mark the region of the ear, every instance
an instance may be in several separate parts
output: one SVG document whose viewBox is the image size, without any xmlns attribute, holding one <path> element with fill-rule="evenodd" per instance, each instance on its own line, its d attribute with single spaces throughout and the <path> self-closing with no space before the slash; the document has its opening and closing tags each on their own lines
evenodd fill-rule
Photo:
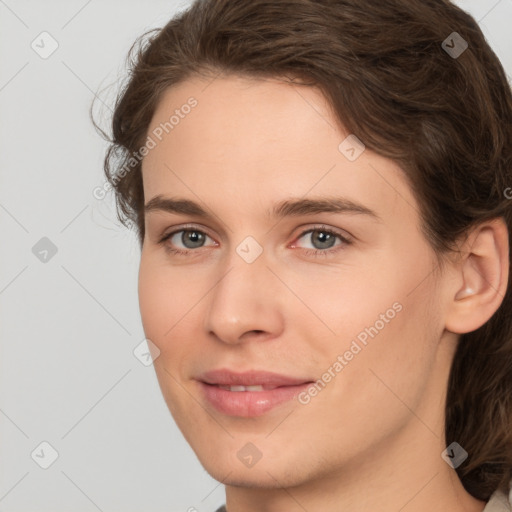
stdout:
<svg viewBox="0 0 512 512">
<path fill-rule="evenodd" d="M 497 218 L 474 227 L 460 247 L 460 256 L 453 268 L 455 278 L 449 287 L 448 305 L 446 316 L 446 330 L 461 334 L 476 330 L 488 321 L 500 306 L 507 290 L 509 267 L 509 242 L 507 226 L 503 218 Z"/>
</svg>

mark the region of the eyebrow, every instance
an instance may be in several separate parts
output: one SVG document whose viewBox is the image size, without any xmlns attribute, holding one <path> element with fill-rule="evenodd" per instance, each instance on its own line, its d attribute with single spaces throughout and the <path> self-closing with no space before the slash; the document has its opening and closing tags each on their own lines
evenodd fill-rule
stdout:
<svg viewBox="0 0 512 512">
<path fill-rule="evenodd" d="M 366 215 L 380 221 L 380 217 L 371 209 L 363 205 L 341 197 L 319 197 L 306 199 L 301 198 L 285 200 L 274 205 L 271 211 L 265 212 L 272 218 L 283 218 L 289 216 L 295 216 L 312 215 L 322 213 L 342 213 Z M 188 199 L 164 197 L 159 195 L 154 197 L 146 203 L 144 209 L 145 213 L 157 211 L 201 217 L 206 219 L 214 217 L 197 203 Z"/>
</svg>

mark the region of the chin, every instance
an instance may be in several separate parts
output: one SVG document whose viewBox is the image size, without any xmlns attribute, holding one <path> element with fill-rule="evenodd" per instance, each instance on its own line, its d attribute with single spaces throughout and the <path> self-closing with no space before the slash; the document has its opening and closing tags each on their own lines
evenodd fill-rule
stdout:
<svg viewBox="0 0 512 512">
<path fill-rule="evenodd" d="M 285 449 L 281 451 L 281 459 L 272 461 L 264 457 L 251 467 L 246 467 L 238 458 L 235 451 L 232 456 L 228 456 L 228 449 L 226 449 L 226 454 L 220 458 L 215 453 L 209 456 L 198 457 L 201 464 L 211 477 L 225 485 L 237 487 L 258 488 L 263 488 L 272 489 L 286 487 L 293 487 L 302 484 L 308 480 L 308 475 L 298 473 L 298 463 L 290 460 Z"/>
<path fill-rule="evenodd" d="M 240 468 L 239 465 L 228 467 L 230 466 L 223 467 L 221 471 L 214 463 L 212 467 L 203 466 L 212 478 L 227 486 L 250 488 L 273 489 L 279 489 L 283 487 L 293 487 L 301 483 L 301 479 L 296 475 L 290 475 L 288 471 L 284 473 L 274 468 L 261 469 L 252 468 L 250 469 Z"/>
</svg>

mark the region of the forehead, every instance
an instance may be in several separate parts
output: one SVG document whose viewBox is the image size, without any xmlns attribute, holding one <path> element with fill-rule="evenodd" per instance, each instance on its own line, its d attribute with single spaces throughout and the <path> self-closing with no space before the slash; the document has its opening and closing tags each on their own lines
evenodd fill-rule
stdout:
<svg viewBox="0 0 512 512">
<path fill-rule="evenodd" d="M 161 149 L 185 145 L 191 145 L 203 155 L 220 160 L 224 158 L 234 160 L 247 152 L 266 160 L 277 158 L 307 155 L 309 147 L 313 144 L 312 135 L 317 139 L 331 132 L 329 139 L 325 139 L 324 150 L 330 145 L 335 155 L 337 144 L 333 145 L 340 137 L 339 129 L 334 128 L 335 120 L 329 114 L 327 101 L 317 88 L 287 84 L 277 79 L 254 79 L 231 76 L 208 81 L 197 79 L 189 80 L 167 90 L 162 96 L 149 127 L 149 133 L 160 132 L 163 144 L 159 144 Z M 150 161 L 157 151 L 146 159 Z"/>
<path fill-rule="evenodd" d="M 143 176 L 146 201 L 157 194 L 212 198 L 228 193 L 238 195 L 238 206 L 247 208 L 250 202 L 276 201 L 284 195 L 303 197 L 310 191 L 313 195 L 323 193 L 342 194 L 352 199 L 361 199 L 361 193 L 377 210 L 386 204 L 395 210 L 400 207 L 410 210 L 415 201 L 398 165 L 366 149 L 355 161 L 350 161 L 340 150 L 349 134 L 335 117 L 325 97 L 317 88 L 285 83 L 278 79 L 253 79 L 231 76 L 207 80 L 195 78 L 168 89 L 162 96 L 149 126 L 148 136 L 154 138 L 155 146 L 143 159 Z"/>
</svg>

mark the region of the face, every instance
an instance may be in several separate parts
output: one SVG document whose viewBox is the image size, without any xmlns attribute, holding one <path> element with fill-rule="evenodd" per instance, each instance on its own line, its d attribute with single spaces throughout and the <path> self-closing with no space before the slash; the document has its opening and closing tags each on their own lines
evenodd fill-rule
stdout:
<svg viewBox="0 0 512 512">
<path fill-rule="evenodd" d="M 362 151 L 335 120 L 323 95 L 317 89 L 268 80 L 227 77 L 209 83 L 192 78 L 165 92 L 147 131 L 156 143 L 144 159 L 145 233 L 139 276 L 140 308 L 145 334 L 154 345 L 154 365 L 163 395 L 176 423 L 208 472 L 226 484 L 272 486 L 297 485 L 369 461 L 411 428 L 427 429 L 411 414 L 410 409 L 428 411 L 445 384 L 436 372 L 436 352 L 442 332 L 442 294 L 434 253 L 421 232 L 418 205 L 397 164 L 366 149 Z M 168 120 L 178 110 L 170 128 Z"/>
</svg>

